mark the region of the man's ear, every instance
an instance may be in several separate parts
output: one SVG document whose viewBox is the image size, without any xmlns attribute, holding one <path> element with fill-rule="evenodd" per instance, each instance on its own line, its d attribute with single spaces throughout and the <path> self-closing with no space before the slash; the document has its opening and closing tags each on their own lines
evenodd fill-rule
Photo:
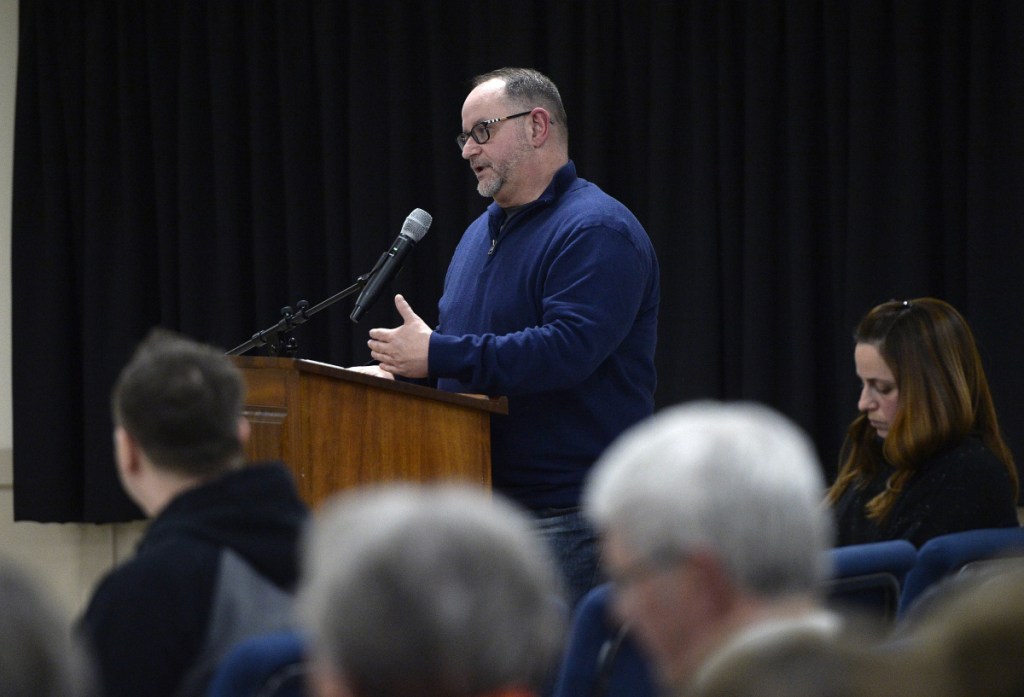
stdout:
<svg viewBox="0 0 1024 697">
<path fill-rule="evenodd" d="M 138 473 L 140 465 L 140 449 L 133 437 L 121 426 L 116 426 L 113 433 L 115 458 L 119 473 L 123 482 L 127 475 Z"/>
<path fill-rule="evenodd" d="M 142 470 L 142 450 L 131 434 L 126 431 L 122 425 L 114 428 L 114 457 L 118 467 L 118 475 L 125 490 L 129 490 L 129 484 Z"/>
<path fill-rule="evenodd" d="M 716 554 L 703 550 L 699 550 L 691 556 L 688 562 L 691 572 L 697 575 L 699 585 L 703 589 L 706 600 L 721 612 L 727 611 L 735 602 L 738 590 L 723 562 Z"/>
<path fill-rule="evenodd" d="M 249 441 L 251 434 L 251 424 L 245 416 L 240 416 L 238 420 L 238 426 L 237 433 L 239 441 L 243 449 L 245 448 Z"/>
<path fill-rule="evenodd" d="M 544 144 L 551 135 L 550 124 L 550 115 L 547 110 L 541 107 L 537 107 L 529 117 L 530 123 L 530 132 L 531 140 L 536 148 Z"/>
</svg>

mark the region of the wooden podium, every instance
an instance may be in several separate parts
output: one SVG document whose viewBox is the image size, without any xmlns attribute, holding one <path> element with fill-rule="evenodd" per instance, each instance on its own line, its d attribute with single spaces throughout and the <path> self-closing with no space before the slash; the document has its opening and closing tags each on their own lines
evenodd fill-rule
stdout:
<svg viewBox="0 0 1024 697">
<path fill-rule="evenodd" d="M 427 481 L 452 478 L 490 486 L 490 415 L 507 413 L 507 400 L 443 392 L 427 387 L 384 379 L 317 362 L 299 359 L 243 356 L 231 358 L 243 373 L 247 386 L 245 413 L 253 428 L 246 454 L 252 460 L 282 459 L 293 472 L 300 496 L 313 508 L 337 490 L 368 483 L 395 480 Z"/>
</svg>

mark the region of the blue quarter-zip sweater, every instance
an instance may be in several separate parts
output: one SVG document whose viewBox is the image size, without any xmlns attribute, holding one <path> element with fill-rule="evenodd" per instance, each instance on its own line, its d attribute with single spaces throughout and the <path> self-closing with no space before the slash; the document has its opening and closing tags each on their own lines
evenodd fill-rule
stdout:
<svg viewBox="0 0 1024 697">
<path fill-rule="evenodd" d="M 439 323 L 429 342 L 429 372 L 442 390 L 508 396 L 509 415 L 492 417 L 492 467 L 494 487 L 532 509 L 576 507 L 587 471 L 608 444 L 626 428 L 652 413 L 656 376 L 654 362 L 659 291 L 659 270 L 655 252 L 643 227 L 625 206 L 576 174 L 572 161 L 561 168 L 539 199 L 516 210 L 506 223 L 505 211 L 494 203 L 466 230 L 451 260 L 439 306 Z"/>
</svg>

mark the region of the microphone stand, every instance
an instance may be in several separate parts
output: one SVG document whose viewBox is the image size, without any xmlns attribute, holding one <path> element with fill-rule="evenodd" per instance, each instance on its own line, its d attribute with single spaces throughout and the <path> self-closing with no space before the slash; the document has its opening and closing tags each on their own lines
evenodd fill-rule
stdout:
<svg viewBox="0 0 1024 697">
<path fill-rule="evenodd" d="M 256 347 L 269 346 L 268 351 L 271 356 L 285 355 L 290 358 L 294 358 L 298 350 L 298 344 L 295 338 L 288 335 L 294 328 L 303 324 L 313 315 L 340 300 L 361 290 L 372 276 L 380 264 L 380 263 L 370 272 L 359 277 L 354 284 L 312 307 L 306 300 L 301 300 L 296 304 L 297 312 L 293 312 L 291 306 L 285 306 L 281 311 L 282 318 L 274 325 L 255 334 L 247 341 L 228 351 L 226 355 L 240 355 Z"/>
</svg>

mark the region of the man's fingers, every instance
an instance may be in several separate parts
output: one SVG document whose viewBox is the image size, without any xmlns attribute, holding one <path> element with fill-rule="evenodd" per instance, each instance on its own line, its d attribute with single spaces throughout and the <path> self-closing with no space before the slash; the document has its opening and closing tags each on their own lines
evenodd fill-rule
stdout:
<svg viewBox="0 0 1024 697">
<path fill-rule="evenodd" d="M 395 306 L 405 322 L 414 321 L 419 319 L 409 303 L 404 298 L 401 294 L 395 295 Z"/>
</svg>

